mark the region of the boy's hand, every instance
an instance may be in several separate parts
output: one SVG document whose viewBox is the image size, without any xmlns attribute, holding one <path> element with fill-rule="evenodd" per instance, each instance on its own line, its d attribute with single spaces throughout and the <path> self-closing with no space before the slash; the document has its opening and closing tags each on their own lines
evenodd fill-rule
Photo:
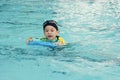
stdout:
<svg viewBox="0 0 120 80">
<path fill-rule="evenodd" d="M 34 40 L 32 39 L 34 38 L 30 37 L 26 40 L 26 44 L 29 44 L 27 43 Z"/>
<path fill-rule="evenodd" d="M 54 43 L 60 46 L 65 45 L 61 42 L 56 42 Z"/>
</svg>

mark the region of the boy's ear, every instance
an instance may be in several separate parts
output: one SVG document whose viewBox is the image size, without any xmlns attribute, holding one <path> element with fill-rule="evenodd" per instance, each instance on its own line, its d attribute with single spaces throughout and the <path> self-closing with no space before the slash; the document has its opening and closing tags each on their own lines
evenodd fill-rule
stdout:
<svg viewBox="0 0 120 80">
<path fill-rule="evenodd" d="M 60 32 L 61 31 L 58 31 L 58 35 Z"/>
</svg>

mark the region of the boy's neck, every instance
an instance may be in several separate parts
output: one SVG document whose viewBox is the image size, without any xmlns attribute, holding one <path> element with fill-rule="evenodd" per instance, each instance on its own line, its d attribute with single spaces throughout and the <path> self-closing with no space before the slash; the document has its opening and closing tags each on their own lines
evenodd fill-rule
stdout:
<svg viewBox="0 0 120 80">
<path fill-rule="evenodd" d="M 47 37 L 47 41 L 50 42 L 57 42 L 58 41 L 57 36 L 55 39 L 51 40 L 50 41 Z"/>
</svg>

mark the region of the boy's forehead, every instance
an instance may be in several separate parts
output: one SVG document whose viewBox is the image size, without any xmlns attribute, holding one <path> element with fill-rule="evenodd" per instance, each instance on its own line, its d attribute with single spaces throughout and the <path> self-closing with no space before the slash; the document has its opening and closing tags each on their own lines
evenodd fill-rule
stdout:
<svg viewBox="0 0 120 80">
<path fill-rule="evenodd" d="M 46 29 L 55 29 L 53 26 L 49 25 L 44 28 Z"/>
</svg>

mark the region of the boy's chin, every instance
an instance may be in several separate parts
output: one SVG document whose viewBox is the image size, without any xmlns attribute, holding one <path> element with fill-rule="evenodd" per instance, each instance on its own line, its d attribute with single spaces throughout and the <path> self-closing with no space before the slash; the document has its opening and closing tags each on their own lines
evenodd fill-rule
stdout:
<svg viewBox="0 0 120 80">
<path fill-rule="evenodd" d="M 48 40 L 55 40 L 52 38 L 48 38 Z"/>
</svg>

